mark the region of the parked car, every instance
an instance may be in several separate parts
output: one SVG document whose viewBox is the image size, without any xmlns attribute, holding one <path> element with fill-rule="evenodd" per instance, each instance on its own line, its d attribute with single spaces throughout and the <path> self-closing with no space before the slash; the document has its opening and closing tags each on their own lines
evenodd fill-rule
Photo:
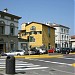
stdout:
<svg viewBox="0 0 75 75">
<path fill-rule="evenodd" d="M 60 52 L 63 54 L 69 54 L 70 52 L 70 48 L 61 48 Z"/>
<path fill-rule="evenodd" d="M 72 53 L 75 52 L 75 48 L 71 48 L 70 52 Z"/>
<path fill-rule="evenodd" d="M 48 50 L 48 53 L 54 53 L 56 51 L 54 50 L 56 49 L 52 48 Z"/>
<path fill-rule="evenodd" d="M 37 47 L 36 48 L 38 51 L 39 49 L 40 54 L 44 54 L 47 53 L 47 50 L 43 48 Z"/>
<path fill-rule="evenodd" d="M 36 47 L 31 48 L 28 52 L 28 53 L 32 55 L 36 54 L 40 54 L 39 50 L 36 49 Z"/>
<path fill-rule="evenodd" d="M 25 55 L 25 50 L 20 49 L 18 50 L 12 50 L 9 52 L 0 54 L 3 56 L 14 55 L 12 56 L 19 55 Z"/>
<path fill-rule="evenodd" d="M 55 51 L 56 53 L 60 53 L 60 48 L 56 48 Z"/>
</svg>

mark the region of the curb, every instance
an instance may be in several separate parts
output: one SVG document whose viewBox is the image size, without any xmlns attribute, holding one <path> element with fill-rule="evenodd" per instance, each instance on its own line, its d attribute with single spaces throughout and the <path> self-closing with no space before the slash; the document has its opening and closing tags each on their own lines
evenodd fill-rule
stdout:
<svg viewBox="0 0 75 75">
<path fill-rule="evenodd" d="M 73 63 L 72 66 L 75 67 L 75 63 Z"/>
<path fill-rule="evenodd" d="M 15 58 L 23 58 L 27 59 L 38 58 L 56 58 L 63 57 L 63 55 L 50 55 L 52 56 L 48 55 L 29 55 L 25 56 L 15 56 Z"/>
<path fill-rule="evenodd" d="M 73 53 L 68 53 L 71 54 L 75 54 L 75 52 Z"/>
</svg>

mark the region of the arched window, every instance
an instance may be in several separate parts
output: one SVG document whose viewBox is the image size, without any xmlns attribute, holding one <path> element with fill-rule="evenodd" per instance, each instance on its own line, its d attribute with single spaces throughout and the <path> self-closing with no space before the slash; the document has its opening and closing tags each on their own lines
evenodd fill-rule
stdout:
<svg viewBox="0 0 75 75">
<path fill-rule="evenodd" d="M 10 35 L 14 35 L 15 29 L 14 24 L 12 22 L 10 25 Z"/>
<path fill-rule="evenodd" d="M 33 26 L 29 29 L 32 30 L 36 30 L 36 28 L 37 27 Z"/>
<path fill-rule="evenodd" d="M 5 25 L 5 22 L 1 20 L 0 23 L 0 25 Z"/>
<path fill-rule="evenodd" d="M 1 20 L 0 23 L 0 34 L 4 34 L 5 30 L 5 22 Z"/>
</svg>

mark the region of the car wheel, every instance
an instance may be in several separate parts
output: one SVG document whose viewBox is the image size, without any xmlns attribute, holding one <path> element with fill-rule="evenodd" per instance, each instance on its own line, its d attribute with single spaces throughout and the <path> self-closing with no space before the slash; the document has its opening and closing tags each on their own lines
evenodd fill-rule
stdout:
<svg viewBox="0 0 75 75">
<path fill-rule="evenodd" d="M 62 51 L 61 54 L 63 54 Z"/>
<path fill-rule="evenodd" d="M 69 52 L 66 52 L 66 54 L 69 54 Z"/>
</svg>

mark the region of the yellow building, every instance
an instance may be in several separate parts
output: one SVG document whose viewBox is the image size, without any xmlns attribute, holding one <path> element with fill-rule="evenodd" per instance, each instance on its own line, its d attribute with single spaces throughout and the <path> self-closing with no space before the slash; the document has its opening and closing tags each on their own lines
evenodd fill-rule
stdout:
<svg viewBox="0 0 75 75">
<path fill-rule="evenodd" d="M 32 22 L 28 24 L 27 23 L 23 23 L 21 27 L 21 30 L 19 34 L 21 38 L 26 39 L 28 39 L 30 47 L 31 46 L 32 47 L 36 47 L 43 46 L 43 45 L 47 48 L 49 49 L 51 47 L 55 47 L 55 28 L 54 28 L 49 25 L 44 24 L 36 22 Z"/>
</svg>

